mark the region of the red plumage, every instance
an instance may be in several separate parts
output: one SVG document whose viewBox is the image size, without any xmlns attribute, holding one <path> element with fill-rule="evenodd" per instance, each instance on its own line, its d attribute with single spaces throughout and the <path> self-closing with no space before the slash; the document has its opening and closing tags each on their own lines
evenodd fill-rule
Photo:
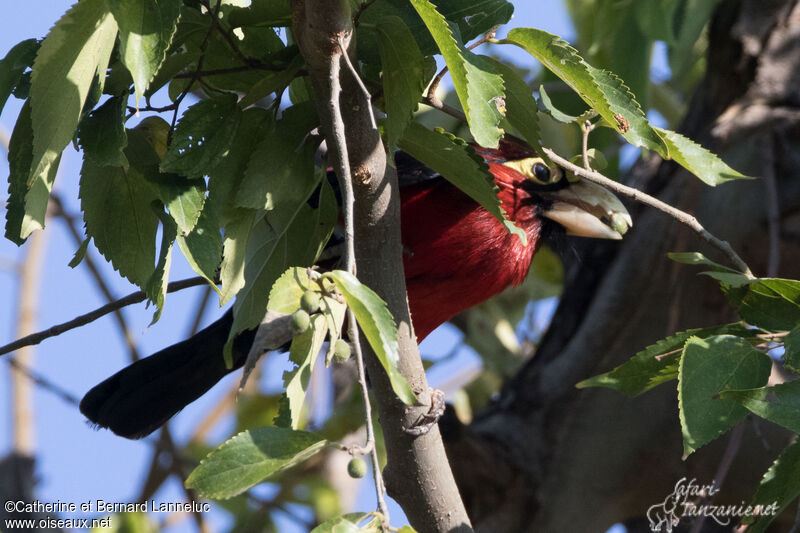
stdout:
<svg viewBox="0 0 800 533">
<path fill-rule="evenodd" d="M 523 186 L 526 177 L 514 170 L 499 163 L 490 163 L 490 169 L 500 190 L 499 197 L 503 208 L 509 217 L 527 233 L 528 243 L 524 246 L 518 236 L 510 234 L 501 222 L 464 193 L 443 179 L 432 183 L 422 183 L 401 188 L 402 212 L 401 220 L 405 274 L 411 315 L 418 341 L 422 340 L 437 327 L 459 313 L 501 292 L 507 287 L 521 283 L 527 274 L 534 254 L 538 247 L 542 223 L 536 212 L 537 206 L 530 194 Z"/>
</svg>

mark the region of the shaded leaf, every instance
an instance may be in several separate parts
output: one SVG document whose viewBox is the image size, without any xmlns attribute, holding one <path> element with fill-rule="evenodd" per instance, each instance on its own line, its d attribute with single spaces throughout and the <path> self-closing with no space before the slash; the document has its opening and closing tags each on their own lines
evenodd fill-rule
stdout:
<svg viewBox="0 0 800 533">
<path fill-rule="evenodd" d="M 769 377 L 771 362 L 768 356 L 754 349 L 746 340 L 730 335 L 719 335 L 705 339 L 694 337 L 687 340 L 680 360 L 678 390 L 681 428 L 683 433 L 684 453 L 688 455 L 726 432 L 747 415 L 747 410 L 731 400 L 716 399 L 712 398 L 724 389 L 742 389 L 763 386 Z"/>
<path fill-rule="evenodd" d="M 737 402 L 758 416 L 785 427 L 795 433 L 800 433 L 800 381 L 793 381 L 769 387 L 765 387 L 742 390 L 727 390 L 720 393 L 721 398 Z"/>
<path fill-rule="evenodd" d="M 785 352 L 783 357 L 786 367 L 796 374 L 800 374 L 800 324 L 798 326 L 792 329 L 787 336 L 783 338 Z"/>
<path fill-rule="evenodd" d="M 155 304 L 156 310 L 149 325 L 151 326 L 159 320 L 165 303 L 168 279 L 171 262 L 171 252 L 178 233 L 178 227 L 174 220 L 164 210 L 163 205 L 156 200 L 151 206 L 156 215 L 159 219 L 162 227 L 160 248 L 155 269 L 146 285 L 145 290 L 149 300 Z"/>
<path fill-rule="evenodd" d="M 20 83 L 24 73 L 33 63 L 40 46 L 40 42 L 35 39 L 28 39 L 19 43 L 12 48 L 0 62 L 0 112 L 4 108 L 5 104 L 17 85 Z"/>
<path fill-rule="evenodd" d="M 209 210 L 203 209 L 194 227 L 188 235 L 178 235 L 177 241 L 182 252 L 192 269 L 207 280 L 211 286 L 218 294 L 222 294 L 214 280 L 216 272 L 220 264 L 222 253 L 222 240 L 219 225 Z"/>
<path fill-rule="evenodd" d="M 218 158 L 230 148 L 241 118 L 241 112 L 235 95 L 226 94 L 201 101 L 188 108 L 183 114 L 177 126 L 160 169 L 165 172 L 172 172 L 192 178 L 200 178 L 208 174 L 210 168 L 214 166 Z"/>
<path fill-rule="evenodd" d="M 126 167 L 128 162 L 123 153 L 124 149 L 127 145 L 127 137 L 124 125 L 126 111 L 127 95 L 109 98 L 103 105 L 91 112 L 89 116 L 81 122 L 78 131 L 79 143 L 84 152 L 84 156 L 101 166 L 115 166 Z"/>
<path fill-rule="evenodd" d="M 754 506 L 760 506 L 758 515 L 745 517 L 742 521 L 743 524 L 751 524 L 747 531 L 751 533 L 761 533 L 767 530 L 767 526 L 800 495 L 800 442 L 795 442 L 786 448 L 770 467 L 764 475 L 750 505 Z"/>
<path fill-rule="evenodd" d="M 760 328 L 772 331 L 789 331 L 800 324 L 800 281 L 776 278 L 760 278 L 738 287 L 722 285 L 730 303 L 742 319 Z"/>
<path fill-rule="evenodd" d="M 378 38 L 381 56 L 383 96 L 386 103 L 386 115 L 385 128 L 387 140 L 387 149 L 391 151 L 397 146 L 418 107 L 418 103 L 426 84 L 424 59 L 420 50 L 410 31 L 400 18 L 392 16 L 382 20 L 375 28 Z"/>
<path fill-rule="evenodd" d="M 296 365 L 292 370 L 284 372 L 283 379 L 289 414 L 289 427 L 297 429 L 301 419 L 303 405 L 305 401 L 306 393 L 317 358 L 327 333 L 327 323 L 323 314 L 314 314 L 311 318 L 311 325 L 306 331 L 294 337 L 291 344 L 289 359 Z"/>
<path fill-rule="evenodd" d="M 702 339 L 717 335 L 732 335 L 743 338 L 755 338 L 761 331 L 748 328 L 741 322 L 699 329 L 692 329 L 681 332 L 661 340 L 634 355 L 631 359 L 609 372 L 592 377 L 577 384 L 577 388 L 600 387 L 611 388 L 632 396 L 637 396 L 661 384 L 678 378 L 678 369 L 685 342 L 692 337 Z"/>
</svg>

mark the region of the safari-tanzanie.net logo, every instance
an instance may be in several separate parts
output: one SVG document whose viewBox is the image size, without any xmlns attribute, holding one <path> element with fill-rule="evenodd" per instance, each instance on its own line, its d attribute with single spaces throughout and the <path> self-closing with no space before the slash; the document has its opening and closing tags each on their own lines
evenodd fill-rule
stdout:
<svg viewBox="0 0 800 533">
<path fill-rule="evenodd" d="M 721 490 L 713 484 L 700 485 L 694 478 L 690 480 L 684 477 L 676 483 L 673 492 L 666 497 L 663 502 L 653 505 L 648 509 L 647 514 L 651 531 L 661 533 L 671 533 L 682 519 L 693 520 L 703 517 L 713 520 L 721 526 L 726 526 L 747 516 L 776 516 L 779 510 L 777 501 L 767 505 L 751 505 L 743 501 L 739 504 L 731 505 L 710 503 L 711 499 Z"/>
</svg>

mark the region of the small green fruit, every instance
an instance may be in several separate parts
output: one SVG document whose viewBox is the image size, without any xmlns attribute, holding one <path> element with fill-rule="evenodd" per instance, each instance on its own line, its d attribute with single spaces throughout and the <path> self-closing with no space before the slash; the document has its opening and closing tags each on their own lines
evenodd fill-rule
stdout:
<svg viewBox="0 0 800 533">
<path fill-rule="evenodd" d="M 291 321 L 292 329 L 295 335 L 300 334 L 306 331 L 310 326 L 310 315 L 304 310 L 300 309 L 293 314 Z"/>
<path fill-rule="evenodd" d="M 342 339 L 337 339 L 334 345 L 334 349 L 333 360 L 337 363 L 344 363 L 350 358 L 351 354 L 351 349 L 350 344 L 346 341 Z"/>
<path fill-rule="evenodd" d="M 306 290 L 303 294 L 300 301 L 301 308 L 305 311 L 310 314 L 316 313 L 320 308 L 321 298 L 319 293 L 310 290 Z"/>
<path fill-rule="evenodd" d="M 349 461 L 347 466 L 347 470 L 349 475 L 353 478 L 358 479 L 362 478 L 366 475 L 367 471 L 367 467 L 366 463 L 363 459 L 359 458 L 354 458 Z"/>
</svg>

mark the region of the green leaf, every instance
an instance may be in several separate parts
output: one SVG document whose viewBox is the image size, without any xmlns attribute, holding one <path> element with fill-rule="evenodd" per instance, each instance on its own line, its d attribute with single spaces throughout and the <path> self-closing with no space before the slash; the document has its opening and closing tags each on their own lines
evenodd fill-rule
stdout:
<svg viewBox="0 0 800 533">
<path fill-rule="evenodd" d="M 336 282 L 337 287 L 342 293 L 349 307 L 353 312 L 360 327 L 388 375 L 394 391 L 401 400 L 408 405 L 414 405 L 417 400 L 411 388 L 397 367 L 399 361 L 397 329 L 394 320 L 385 303 L 376 293 L 362 283 L 351 274 L 345 271 L 335 270 L 326 275 Z"/>
<path fill-rule="evenodd" d="M 311 288 L 306 268 L 296 267 L 291 267 L 284 272 L 275 282 L 270 291 L 267 309 L 274 312 L 286 314 L 292 314 L 300 308 L 300 301 L 303 293 Z"/>
<path fill-rule="evenodd" d="M 302 55 L 298 52 L 285 69 L 271 72 L 266 72 L 260 80 L 250 88 L 240 102 L 240 106 L 243 108 L 254 104 L 273 93 L 279 93 L 288 87 L 305 65 Z"/>
<path fill-rule="evenodd" d="M 669 43 L 675 40 L 676 34 L 674 24 L 676 11 L 681 4 L 681 0 L 651 0 L 650 2 L 644 3 L 640 2 L 633 5 L 637 21 L 643 33 L 654 40 L 660 40 Z"/>
<path fill-rule="evenodd" d="M 657 131 L 650 126 L 639 104 L 629 90 L 620 79 L 610 72 L 594 68 L 583 60 L 575 49 L 558 37 L 541 30 L 529 28 L 514 28 L 503 42 L 516 45 L 526 50 L 575 91 L 631 144 L 654 150 L 665 157 L 670 156 L 667 147 Z"/>
<path fill-rule="evenodd" d="M 84 156 L 101 166 L 113 166 L 128 167 L 128 162 L 124 155 L 124 149 L 127 145 L 127 137 L 124 125 L 127 106 L 127 95 L 110 98 L 101 106 L 93 111 L 88 117 L 81 122 L 78 131 L 79 143 L 84 152 Z"/>
<path fill-rule="evenodd" d="M 52 167 L 62 151 L 72 139 L 81 116 L 81 112 L 92 85 L 99 76 L 104 77 L 117 32 L 117 25 L 110 13 L 104 0 L 82 0 L 74 5 L 55 25 L 43 42 L 34 63 L 31 84 L 31 97 L 33 137 L 33 153 L 28 184 L 31 189 L 44 182 L 52 184 L 48 179 Z M 37 221 L 43 228 L 43 217 Z M 30 234 L 23 231 L 23 238 Z"/>
<path fill-rule="evenodd" d="M 505 102 L 506 110 L 505 116 L 508 121 L 523 137 L 531 147 L 538 148 L 541 143 L 541 135 L 539 124 L 536 101 L 533 96 L 531 88 L 527 84 L 514 70 L 497 60 L 484 56 L 477 56 L 488 68 L 502 77 L 505 88 L 506 96 Z M 542 151 L 538 150 L 540 156 L 546 158 Z"/>
<path fill-rule="evenodd" d="M 484 160 L 462 141 L 446 134 L 432 131 L 413 121 L 407 129 L 399 144 L 400 148 L 444 177 L 482 206 L 499 220 L 510 233 L 518 236 L 523 243 L 527 243 L 527 237 L 524 231 L 515 225 L 506 215 L 497 196 L 499 190 Z"/>
<path fill-rule="evenodd" d="M 742 520 L 742 524 L 749 524 L 748 533 L 763 533 L 774 519 L 782 513 L 800 494 L 800 442 L 795 442 L 786 448 L 770 467 L 763 477 L 751 503 L 752 506 L 761 506 L 758 515 L 746 517 Z"/>
<path fill-rule="evenodd" d="M 793 381 L 770 387 L 755 388 L 744 390 L 726 390 L 721 393 L 720 397 L 729 400 L 735 401 L 760 417 L 785 427 L 795 433 L 800 433 L 800 381 Z"/>
<path fill-rule="evenodd" d="M 357 524 L 365 519 L 369 515 L 366 513 L 350 513 L 345 515 L 336 517 L 324 522 L 313 529 L 310 533 L 351 533 L 362 532 L 365 530 L 359 528 Z M 376 528 L 370 531 L 378 531 Z"/>
<path fill-rule="evenodd" d="M 29 39 L 19 43 L 12 48 L 0 62 L 0 112 L 2 111 L 9 96 L 22 79 L 24 73 L 33 63 L 40 46 L 40 42 L 35 39 Z"/>
<path fill-rule="evenodd" d="M 196 490 L 201 497 L 216 499 L 226 499 L 241 493 L 263 481 L 305 461 L 325 448 L 327 441 L 311 433 L 275 427 L 264 427 L 243 432 L 230 439 L 208 455 L 190 475 L 185 484 L 187 488 Z"/>
<path fill-rule="evenodd" d="M 161 245 L 155 269 L 146 285 L 145 290 L 149 300 L 155 304 L 156 310 L 149 325 L 151 326 L 159 320 L 165 303 L 169 272 L 171 264 L 171 257 L 172 247 L 177 236 L 178 226 L 170 216 L 164 212 L 164 206 L 156 200 L 151 206 L 162 225 Z"/>
<path fill-rule="evenodd" d="M 68 264 L 71 268 L 77 267 L 82 261 L 88 249 L 88 246 L 91 239 L 87 237 L 82 242 L 72 259 Z"/>
<path fill-rule="evenodd" d="M 266 26 L 270 27 L 291 26 L 291 10 L 289 0 L 253 0 L 248 8 L 234 8 L 229 11 L 228 21 L 232 27 L 251 26 Z"/>
<path fill-rule="evenodd" d="M 202 54 L 198 51 L 180 52 L 167 56 L 149 84 L 147 89 L 144 94 L 147 98 L 151 96 L 174 78 L 178 74 L 189 67 L 191 64 L 196 62 Z"/>
<path fill-rule="evenodd" d="M 237 297 L 234 307 L 234 321 L 228 343 L 241 331 L 258 326 L 266 311 L 268 295 L 273 284 L 288 267 L 297 265 L 312 266 L 330 237 L 339 210 L 332 190 L 327 180 L 323 180 L 318 209 L 311 208 L 304 197 L 297 205 L 282 206 L 283 214 L 276 218 L 283 224 L 277 224 L 266 220 L 258 221 L 249 232 L 244 271 L 244 284 Z"/>
<path fill-rule="evenodd" d="M 299 202 L 307 199 L 317 182 L 314 170 L 314 155 L 317 146 L 310 142 L 303 143 L 303 139 L 318 123 L 316 110 L 310 102 L 293 106 L 285 110 L 282 119 L 273 124 L 271 129 L 264 135 L 252 154 L 244 176 L 237 190 L 235 200 L 238 206 L 258 209 L 281 210 L 280 204 L 287 202 L 294 210 Z"/>
<path fill-rule="evenodd" d="M 256 210 L 240 209 L 238 213 L 238 218 L 228 221 L 225 230 L 223 245 L 223 257 L 220 269 L 221 292 L 220 305 L 224 305 L 245 286 L 245 263 L 247 256 L 247 245 L 256 215 Z"/>
<path fill-rule="evenodd" d="M 214 280 L 216 272 L 220 264 L 222 253 L 222 240 L 219 225 L 209 210 L 203 209 L 194 228 L 188 235 L 178 235 L 177 241 L 182 252 L 192 269 L 207 280 L 212 288 L 222 295 Z"/>
<path fill-rule="evenodd" d="M 377 34 L 381 57 L 383 94 L 386 105 L 386 115 L 385 128 L 387 140 L 387 149 L 391 151 L 395 149 L 418 107 L 418 103 L 426 84 L 424 58 L 411 32 L 400 18 L 392 16 L 382 20 L 375 28 Z"/>
<path fill-rule="evenodd" d="M 730 303 L 743 320 L 760 328 L 772 331 L 789 331 L 800 324 L 800 281 L 776 278 L 759 278 L 739 287 L 722 285 Z"/>
<path fill-rule="evenodd" d="M 716 399 L 712 398 L 725 389 L 743 389 L 763 386 L 769 377 L 771 362 L 768 356 L 754 349 L 746 340 L 730 335 L 718 335 L 707 339 L 691 338 L 686 342 L 679 366 L 678 392 L 681 424 L 684 443 L 684 454 L 688 456 L 699 448 L 720 436 L 746 416 L 747 410 L 731 400 Z"/>
<path fill-rule="evenodd" d="M 488 148 L 496 148 L 504 132 L 498 125 L 504 116 L 501 110 L 504 106 L 505 96 L 502 77 L 486 70 L 474 54 L 466 50 L 454 32 L 454 28 L 429 0 L 409 0 L 423 20 L 434 39 L 450 71 L 454 87 L 464 110 L 472 135 L 477 143 Z"/>
<path fill-rule="evenodd" d="M 177 26 L 181 4 L 181 0 L 153 0 L 146 2 L 139 0 L 106 0 L 119 26 L 120 48 L 120 57 L 132 76 L 136 92 L 136 101 L 142 96 L 164 60 Z"/>
<path fill-rule="evenodd" d="M 783 358 L 786 367 L 796 374 L 800 374 L 800 325 L 792 329 L 783 339 L 785 352 Z"/>
<path fill-rule="evenodd" d="M 666 255 L 671 259 L 679 263 L 691 265 L 702 265 L 710 267 L 716 272 L 728 273 L 741 275 L 741 273 L 733 269 L 712 261 L 699 252 L 671 252 Z"/>
<path fill-rule="evenodd" d="M 584 121 L 592 118 L 598 114 L 593 109 L 589 109 L 585 112 L 577 116 L 569 115 L 556 108 L 546 91 L 543 85 L 539 85 L 539 90 L 540 100 L 542 110 L 549 115 L 555 120 L 562 123 L 569 124 L 573 123 L 580 124 Z"/>
<path fill-rule="evenodd" d="M 694 337 L 700 339 L 718 335 L 732 335 L 743 338 L 756 338 L 760 330 L 748 328 L 741 322 L 699 329 L 686 330 L 661 340 L 634 355 L 631 359 L 609 372 L 592 377 L 577 384 L 577 388 L 600 387 L 607 387 L 635 397 L 663 383 L 678 378 L 678 369 L 684 345 L 689 338 Z"/>
<path fill-rule="evenodd" d="M 125 277 L 140 287 L 145 288 L 154 271 L 156 234 L 159 221 L 150 205 L 158 199 L 156 188 L 145 176 L 143 171 L 134 166 L 127 169 L 120 167 L 100 167 L 89 159 L 85 159 L 82 167 L 79 194 L 88 236 L 94 239 L 95 246 L 108 261 Z M 129 144 L 125 151 L 126 157 L 132 162 L 158 159 L 152 148 L 140 130 L 128 130 Z"/>
<path fill-rule="evenodd" d="M 291 345 L 289 358 L 297 366 L 290 371 L 284 372 L 283 379 L 285 390 L 285 394 L 288 400 L 287 406 L 290 414 L 289 420 L 291 429 L 297 429 L 301 420 L 302 409 L 312 372 L 328 330 L 325 317 L 318 313 L 311 316 L 311 326 L 304 332 L 294 337 Z"/>
<path fill-rule="evenodd" d="M 156 169 L 146 175 L 154 182 L 158 190 L 159 196 L 168 209 L 170 214 L 178 226 L 183 235 L 188 235 L 196 225 L 201 213 L 205 200 L 205 182 L 201 179 L 187 179 L 179 175 L 158 173 Z"/>
<path fill-rule="evenodd" d="M 670 157 L 682 166 L 695 175 L 708 185 L 715 186 L 722 183 L 738 179 L 753 179 L 749 176 L 746 176 L 732 169 L 717 156 L 693 141 L 673 131 L 657 128 L 658 131 L 667 144 Z"/>
<path fill-rule="evenodd" d="M 193 105 L 185 111 L 177 125 L 174 136 L 161 165 L 161 171 L 172 172 L 193 178 L 201 178 L 209 173 L 210 169 L 221 156 L 230 148 L 241 118 L 241 110 L 237 104 L 235 95 L 226 94 L 207 99 Z"/>
</svg>

